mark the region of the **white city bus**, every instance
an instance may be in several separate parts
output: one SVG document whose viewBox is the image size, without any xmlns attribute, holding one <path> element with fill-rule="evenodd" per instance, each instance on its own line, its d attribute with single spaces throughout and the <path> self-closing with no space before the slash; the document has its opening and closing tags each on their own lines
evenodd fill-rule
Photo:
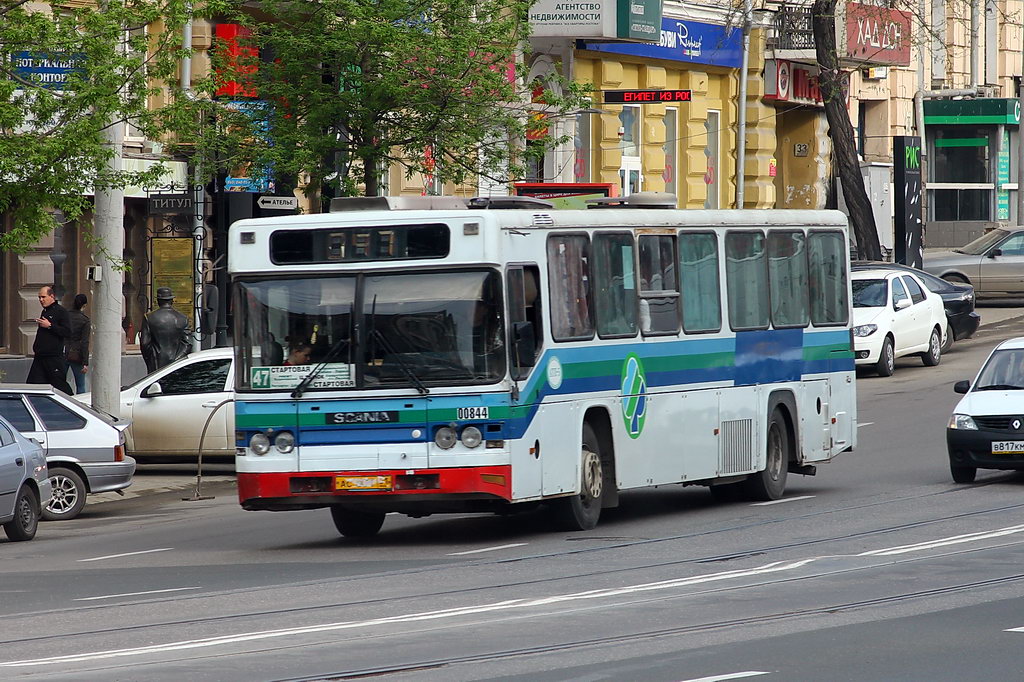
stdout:
<svg viewBox="0 0 1024 682">
<path fill-rule="evenodd" d="M 329 507 L 337 530 L 345 536 L 375 535 L 389 511 L 419 516 L 445 512 L 506 512 L 543 502 L 563 529 L 594 528 L 603 508 L 617 506 L 619 491 L 666 484 L 697 484 L 766 501 L 781 497 L 789 473 L 814 474 L 815 465 L 855 446 L 855 374 L 851 335 L 846 216 L 830 211 L 683 210 L 629 205 L 653 198 L 645 193 L 591 210 L 552 210 L 538 201 L 372 198 L 335 200 L 331 213 L 238 221 L 229 230 L 229 268 L 234 290 L 236 461 L 240 502 L 248 510 L 292 510 Z"/>
</svg>

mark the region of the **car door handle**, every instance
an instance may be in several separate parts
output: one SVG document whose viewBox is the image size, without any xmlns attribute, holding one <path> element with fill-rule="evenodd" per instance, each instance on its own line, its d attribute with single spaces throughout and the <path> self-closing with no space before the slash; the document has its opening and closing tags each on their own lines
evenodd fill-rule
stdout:
<svg viewBox="0 0 1024 682">
<path fill-rule="evenodd" d="M 217 406 L 217 401 L 209 401 L 202 404 L 202 407 L 207 408 L 213 408 Z"/>
<path fill-rule="evenodd" d="M 23 458 L 15 458 L 15 462 L 16 466 L 23 466 L 24 462 Z"/>
</svg>

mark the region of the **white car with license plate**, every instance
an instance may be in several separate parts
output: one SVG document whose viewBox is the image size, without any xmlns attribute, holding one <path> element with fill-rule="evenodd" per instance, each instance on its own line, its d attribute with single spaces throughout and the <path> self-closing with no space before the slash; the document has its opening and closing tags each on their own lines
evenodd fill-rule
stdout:
<svg viewBox="0 0 1024 682">
<path fill-rule="evenodd" d="M 926 366 L 934 366 L 940 363 L 943 338 L 947 324 L 941 297 L 929 291 L 913 273 L 878 268 L 851 271 L 853 302 L 853 329 L 856 365 L 874 367 L 880 376 L 892 376 L 897 358 L 912 355 L 919 355 Z"/>
<path fill-rule="evenodd" d="M 952 478 L 960 484 L 974 481 L 978 468 L 1008 470 L 1024 470 L 1024 336 L 1001 342 L 989 355 L 975 379 L 959 381 L 954 386 L 955 391 L 964 395 L 954 410 L 947 427 L 947 448 Z"/>
<path fill-rule="evenodd" d="M 195 461 L 204 427 L 203 456 L 233 461 L 235 455 L 233 390 L 234 380 L 232 348 L 216 348 L 189 354 L 123 388 L 120 397 L 120 416 L 132 422 L 126 433 L 127 447 L 132 456 L 141 463 Z M 76 397 L 87 403 L 90 399 L 89 393 Z"/>
</svg>

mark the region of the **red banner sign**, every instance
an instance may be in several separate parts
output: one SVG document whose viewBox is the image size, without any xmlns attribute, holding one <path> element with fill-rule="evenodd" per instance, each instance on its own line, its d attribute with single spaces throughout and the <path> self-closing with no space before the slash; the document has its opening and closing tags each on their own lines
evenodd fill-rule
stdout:
<svg viewBox="0 0 1024 682">
<path fill-rule="evenodd" d="M 909 65 L 911 53 L 911 16 L 909 12 L 852 2 L 848 2 L 846 9 L 847 55 L 853 59 L 861 60 L 867 64 L 896 65 Z"/>
</svg>

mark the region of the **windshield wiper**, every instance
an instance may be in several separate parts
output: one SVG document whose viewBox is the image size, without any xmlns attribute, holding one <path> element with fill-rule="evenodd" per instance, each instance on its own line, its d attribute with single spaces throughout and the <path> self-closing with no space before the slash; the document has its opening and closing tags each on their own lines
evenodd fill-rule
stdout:
<svg viewBox="0 0 1024 682">
<path fill-rule="evenodd" d="M 992 384 L 990 385 L 982 386 L 975 389 L 976 391 L 989 390 L 1024 390 L 1024 386 L 1013 385 L 1007 384 Z"/>
<path fill-rule="evenodd" d="M 371 333 L 391 356 L 395 361 L 406 376 L 413 384 L 419 393 L 425 395 L 429 393 L 429 390 L 396 351 L 384 335 L 376 328 L 372 326 Z"/>
<path fill-rule="evenodd" d="M 304 392 L 311 384 L 329 362 L 331 361 L 341 348 L 343 344 L 349 342 L 349 338 L 342 338 L 338 339 L 331 347 L 320 363 L 304 377 L 291 393 L 291 397 L 296 399 L 301 397 Z"/>
</svg>

